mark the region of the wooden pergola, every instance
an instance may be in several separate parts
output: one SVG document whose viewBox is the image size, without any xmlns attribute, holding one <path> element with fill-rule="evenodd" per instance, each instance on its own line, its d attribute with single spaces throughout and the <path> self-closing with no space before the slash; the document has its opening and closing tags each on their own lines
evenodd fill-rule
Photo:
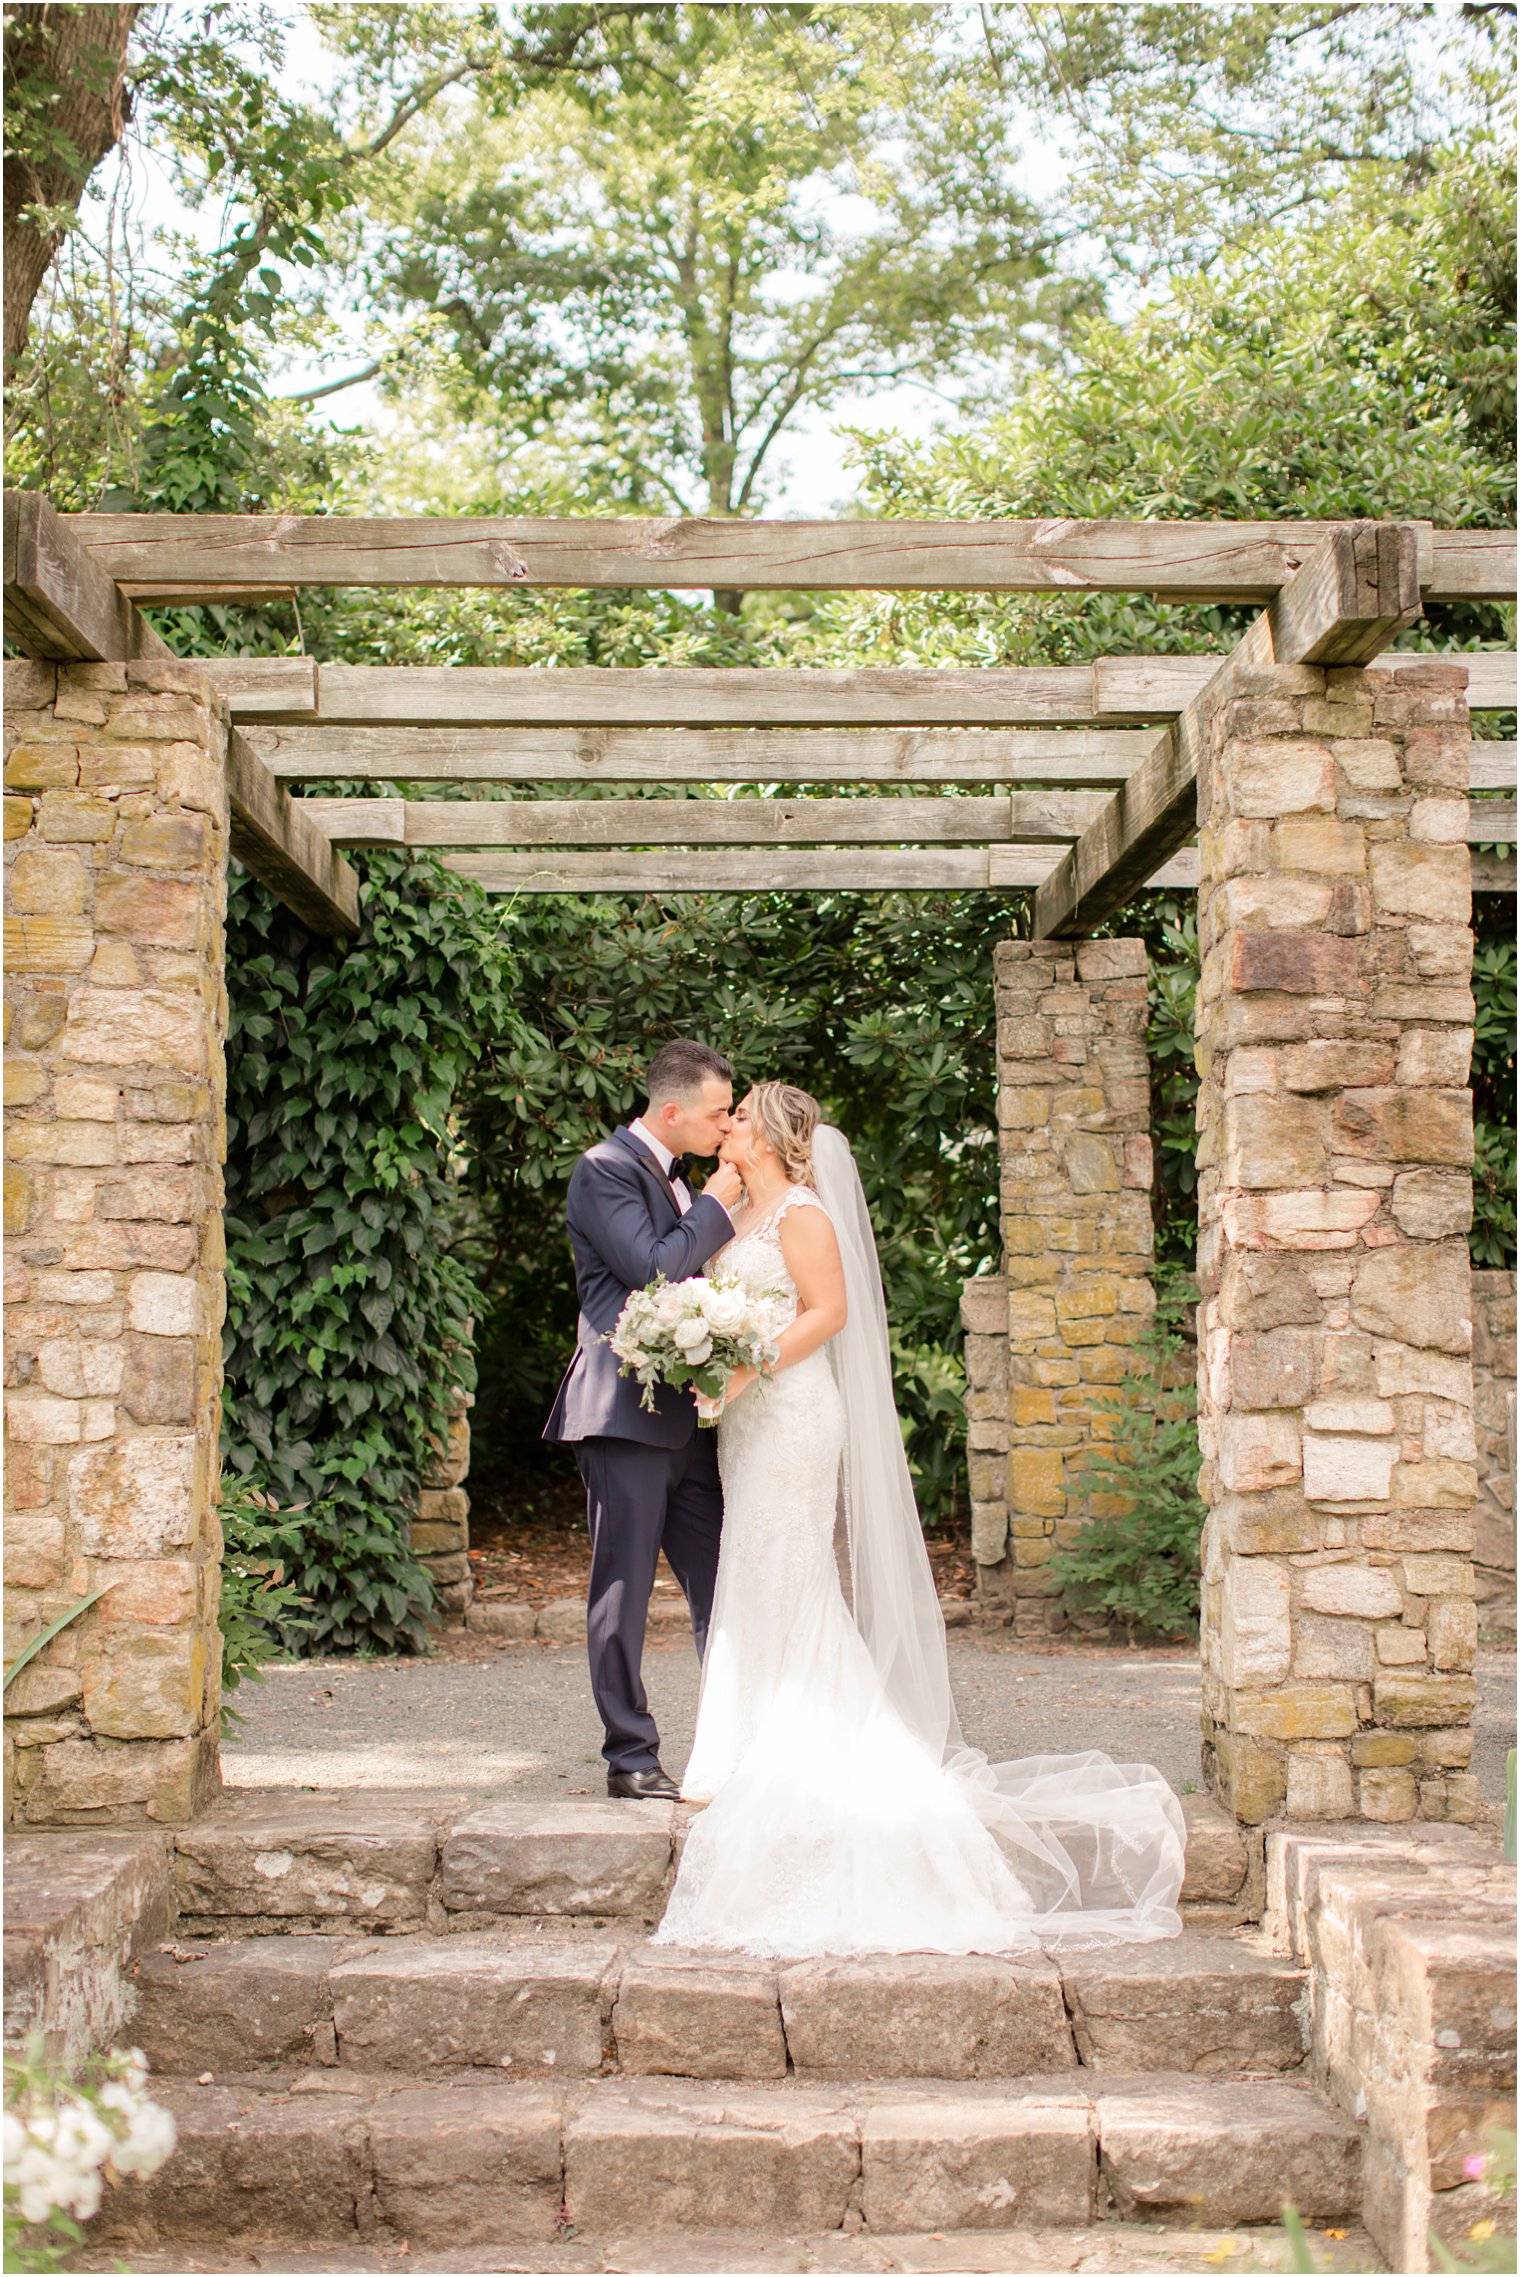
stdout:
<svg viewBox="0 0 1520 2277">
<path fill-rule="evenodd" d="M 229 777 L 233 851 L 316 931 L 338 936 L 358 923 L 358 882 L 343 847 L 419 846 L 492 892 L 1033 889 L 1037 937 L 1090 933 L 1146 883 L 1191 886 L 1202 707 L 1269 664 L 1417 666 L 1429 652 L 1385 652 L 1428 603 L 1511 600 L 1517 587 L 1514 532 L 1439 531 L 1424 523 L 543 521 L 59 514 L 37 493 L 6 494 L 5 630 L 27 656 L 83 660 L 170 658 L 140 606 L 281 600 L 307 586 L 979 590 L 1006 593 L 1142 593 L 1174 603 L 1254 605 L 1261 611 L 1229 655 L 1117 657 L 1078 667 L 826 670 L 351 667 L 302 657 L 205 663 L 232 710 Z M 752 785 L 892 791 L 879 797 L 316 798 L 286 787 L 334 777 L 415 785 Z M 1516 707 L 1516 656 L 1463 651 L 1475 713 Z M 1516 744 L 1474 746 L 1472 791 L 1515 790 Z M 1468 837 L 1477 846 L 1515 842 L 1514 799 L 1473 804 Z M 1475 855 L 1474 889 L 1513 892 L 1514 860 Z"/>
</svg>

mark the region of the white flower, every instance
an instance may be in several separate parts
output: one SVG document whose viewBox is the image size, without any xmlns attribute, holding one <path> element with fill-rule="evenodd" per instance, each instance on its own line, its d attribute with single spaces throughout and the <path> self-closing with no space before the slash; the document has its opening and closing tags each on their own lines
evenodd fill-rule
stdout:
<svg viewBox="0 0 1520 2277">
<path fill-rule="evenodd" d="M 691 1299 L 681 1284 L 670 1284 L 658 1291 L 653 1308 L 654 1316 L 661 1323 L 668 1326 L 687 1317 Z"/>
<path fill-rule="evenodd" d="M 704 1336 L 698 1344 L 690 1347 L 683 1347 L 685 1357 L 692 1365 L 701 1366 L 711 1357 L 713 1349 L 712 1338 Z"/>
<path fill-rule="evenodd" d="M 14 2179 L 14 2170 L 24 2151 L 28 2140 L 27 2133 L 19 2118 L 12 2111 L 6 2111 L 3 2116 L 3 2158 L 4 2178 L 8 2182 Z"/>
<path fill-rule="evenodd" d="M 744 1327 L 748 1310 L 748 1299 L 741 1288 L 710 1288 L 704 1298 L 703 1311 L 709 1326 L 718 1334 L 735 1334 Z"/>
<path fill-rule="evenodd" d="M 696 1346 L 703 1345 L 711 1346 L 707 1324 L 700 1318 L 681 1320 L 672 1330 L 673 1341 L 682 1352 L 692 1357 L 696 1357 Z"/>
<path fill-rule="evenodd" d="M 33 2225 L 45 2223 L 55 2208 L 63 2203 L 63 2199 L 55 2194 L 50 2180 L 29 2180 L 21 2185 L 18 2193 L 20 2210 L 23 2221 Z"/>
<path fill-rule="evenodd" d="M 150 2175 L 162 2165 L 175 2147 L 176 2129 L 172 2114 L 162 2107 L 144 2099 L 136 2109 L 128 2133 L 113 2152 L 113 2163 L 120 2172 Z"/>
</svg>

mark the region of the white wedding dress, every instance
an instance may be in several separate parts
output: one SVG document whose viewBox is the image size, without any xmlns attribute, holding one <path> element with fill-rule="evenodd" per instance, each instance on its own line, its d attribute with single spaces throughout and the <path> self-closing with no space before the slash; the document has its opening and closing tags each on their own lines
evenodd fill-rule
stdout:
<svg viewBox="0 0 1520 2277">
<path fill-rule="evenodd" d="M 875 1245 L 854 1165 L 841 1134 L 821 1129 L 814 1150 L 845 1264 L 851 1321 L 828 1346 L 745 1392 L 721 1416 L 719 1450 L 725 1505 L 721 1555 L 694 1742 L 681 1793 L 699 1804 L 655 1942 L 784 1958 L 824 1954 L 1064 1950 L 1177 1935 L 1184 1827 L 1177 1799 L 1152 1767 L 1119 1765 L 1097 1752 L 992 1765 L 962 1740 L 950 1697 L 944 1631 L 897 1428 Z M 789 1209 L 825 1206 L 809 1188 L 793 1187 L 763 1220 L 740 1231 L 713 1266 L 783 1300 L 781 1323 L 796 1315 L 797 1295 L 781 1249 L 780 1222 Z M 835 1540 L 844 1468 L 853 1610 L 841 1585 Z"/>
</svg>

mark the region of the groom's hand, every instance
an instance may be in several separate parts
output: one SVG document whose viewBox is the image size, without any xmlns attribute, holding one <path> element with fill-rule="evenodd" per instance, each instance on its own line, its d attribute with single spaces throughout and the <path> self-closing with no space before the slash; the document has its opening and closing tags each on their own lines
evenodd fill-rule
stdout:
<svg viewBox="0 0 1520 2277">
<path fill-rule="evenodd" d="M 738 1171 L 731 1163 L 721 1163 L 703 1188 L 704 1194 L 715 1199 L 730 1215 L 743 1190 L 742 1180 Z"/>
</svg>

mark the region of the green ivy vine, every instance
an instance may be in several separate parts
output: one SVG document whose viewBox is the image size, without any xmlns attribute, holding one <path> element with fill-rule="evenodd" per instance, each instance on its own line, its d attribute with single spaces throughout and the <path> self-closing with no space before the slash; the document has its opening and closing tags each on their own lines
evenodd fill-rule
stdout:
<svg viewBox="0 0 1520 2277">
<path fill-rule="evenodd" d="M 227 1321 L 225 1335 L 224 1460 L 245 1491 L 271 1494 L 282 1511 L 306 1505 L 283 1550 L 283 1577 L 300 1599 L 308 1648 L 369 1651 L 421 1646 L 433 1592 L 409 1545 L 409 1527 L 431 1443 L 443 1436 L 449 1392 L 474 1386 L 468 1326 L 482 1295 L 457 1247 L 463 1211 L 459 1101 L 468 1077 L 521 1027 L 511 997 L 516 968 L 505 917 L 433 860 L 384 852 L 362 857 L 361 930 L 350 943 L 316 940 L 253 878 L 236 874 L 229 894 L 228 965 L 232 977 L 228 1064 Z"/>
</svg>

